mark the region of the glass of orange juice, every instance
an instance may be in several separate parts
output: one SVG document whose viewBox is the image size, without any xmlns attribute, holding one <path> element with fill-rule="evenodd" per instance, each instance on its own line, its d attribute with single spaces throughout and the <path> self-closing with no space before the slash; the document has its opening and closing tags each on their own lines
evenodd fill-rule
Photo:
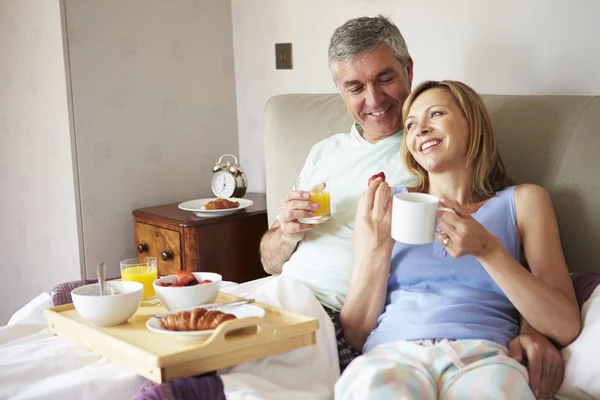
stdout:
<svg viewBox="0 0 600 400">
<path fill-rule="evenodd" d="M 302 177 L 300 177 L 295 180 L 295 190 L 300 191 L 305 191 L 310 193 L 309 201 L 319 204 L 319 208 L 313 210 L 314 216 L 307 218 L 299 218 L 298 220 L 303 223 L 312 224 L 319 224 L 329 220 L 331 216 L 330 207 L 330 193 L 327 181 L 312 181 Z"/>
<path fill-rule="evenodd" d="M 135 258 L 124 260 L 120 262 L 121 277 L 123 281 L 132 281 L 142 283 L 144 287 L 143 290 L 143 304 L 155 304 L 158 300 L 154 291 L 153 282 L 158 279 L 157 260 L 155 257 L 145 257 L 139 260 Z"/>
</svg>

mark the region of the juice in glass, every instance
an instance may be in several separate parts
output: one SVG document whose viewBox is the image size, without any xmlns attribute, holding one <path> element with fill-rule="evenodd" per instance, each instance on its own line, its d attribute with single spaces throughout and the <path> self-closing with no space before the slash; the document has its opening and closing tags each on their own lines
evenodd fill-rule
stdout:
<svg viewBox="0 0 600 400">
<path fill-rule="evenodd" d="M 157 267 L 135 266 L 123 270 L 121 274 L 123 281 L 132 281 L 141 283 L 144 285 L 143 294 L 143 299 L 146 300 L 151 298 L 155 296 L 155 292 L 153 287 L 153 283 L 157 278 L 158 280 Z"/>
<path fill-rule="evenodd" d="M 122 281 L 132 281 L 141 283 L 144 286 L 143 291 L 143 300 L 153 300 L 157 298 L 153 286 L 153 282 L 158 279 L 157 262 L 155 257 L 145 257 L 143 260 L 139 261 L 135 258 L 126 260 L 120 262 L 121 274 Z"/>
<path fill-rule="evenodd" d="M 330 215 L 330 193 L 325 191 L 311 191 L 309 201 L 319 204 L 319 208 L 314 211 L 315 217 L 328 216 Z"/>
<path fill-rule="evenodd" d="M 319 182 L 312 181 L 302 178 L 297 178 L 295 182 L 295 189 L 301 191 L 305 191 L 310 193 L 309 201 L 319 204 L 319 208 L 313 210 L 314 216 L 298 219 L 300 222 L 310 224 L 318 224 L 329 220 L 331 216 L 330 203 L 330 193 L 327 181 L 317 181 Z"/>
</svg>

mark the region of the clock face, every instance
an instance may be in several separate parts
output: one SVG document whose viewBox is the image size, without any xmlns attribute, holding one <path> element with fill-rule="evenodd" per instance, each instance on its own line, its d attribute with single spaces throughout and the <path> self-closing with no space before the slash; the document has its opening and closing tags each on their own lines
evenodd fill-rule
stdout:
<svg viewBox="0 0 600 400">
<path fill-rule="evenodd" d="M 219 171 L 213 175 L 211 186 L 214 194 L 218 197 L 224 198 L 228 198 L 232 196 L 236 188 L 235 177 L 230 173 L 226 171 Z"/>
</svg>

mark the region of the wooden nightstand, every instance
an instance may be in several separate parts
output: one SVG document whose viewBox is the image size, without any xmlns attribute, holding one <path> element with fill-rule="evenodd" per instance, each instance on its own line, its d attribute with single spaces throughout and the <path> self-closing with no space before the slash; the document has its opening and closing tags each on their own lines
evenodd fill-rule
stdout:
<svg viewBox="0 0 600 400">
<path fill-rule="evenodd" d="M 244 197 L 255 202 L 252 206 L 236 213 L 222 217 L 206 218 L 198 217 L 192 212 L 180 210 L 177 203 L 144 208 L 133 211 L 136 244 L 138 259 L 148 256 L 157 257 L 159 275 L 169 275 L 181 270 L 192 271 L 215 272 L 221 274 L 226 281 L 243 282 L 267 276 L 263 269 L 260 261 L 259 248 L 260 239 L 268 227 L 265 194 L 247 193 Z"/>
</svg>

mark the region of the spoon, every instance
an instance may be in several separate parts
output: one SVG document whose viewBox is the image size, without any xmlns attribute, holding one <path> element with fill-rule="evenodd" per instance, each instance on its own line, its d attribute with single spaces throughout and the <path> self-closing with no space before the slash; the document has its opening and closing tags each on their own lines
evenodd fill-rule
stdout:
<svg viewBox="0 0 600 400">
<path fill-rule="evenodd" d="M 209 310 L 214 308 L 225 309 L 232 306 L 240 305 L 250 303 L 252 303 L 256 300 L 252 299 L 243 299 L 243 300 L 221 303 L 216 303 L 201 305 L 196 306 L 178 310 L 170 311 L 166 313 L 154 315 L 158 319 L 168 315 L 175 314 L 180 311 L 191 311 L 196 308 L 203 308 Z"/>
<path fill-rule="evenodd" d="M 98 282 L 100 290 L 100 296 L 103 296 L 105 279 L 106 277 L 106 267 L 104 262 L 100 262 L 97 268 L 97 272 Z"/>
</svg>

